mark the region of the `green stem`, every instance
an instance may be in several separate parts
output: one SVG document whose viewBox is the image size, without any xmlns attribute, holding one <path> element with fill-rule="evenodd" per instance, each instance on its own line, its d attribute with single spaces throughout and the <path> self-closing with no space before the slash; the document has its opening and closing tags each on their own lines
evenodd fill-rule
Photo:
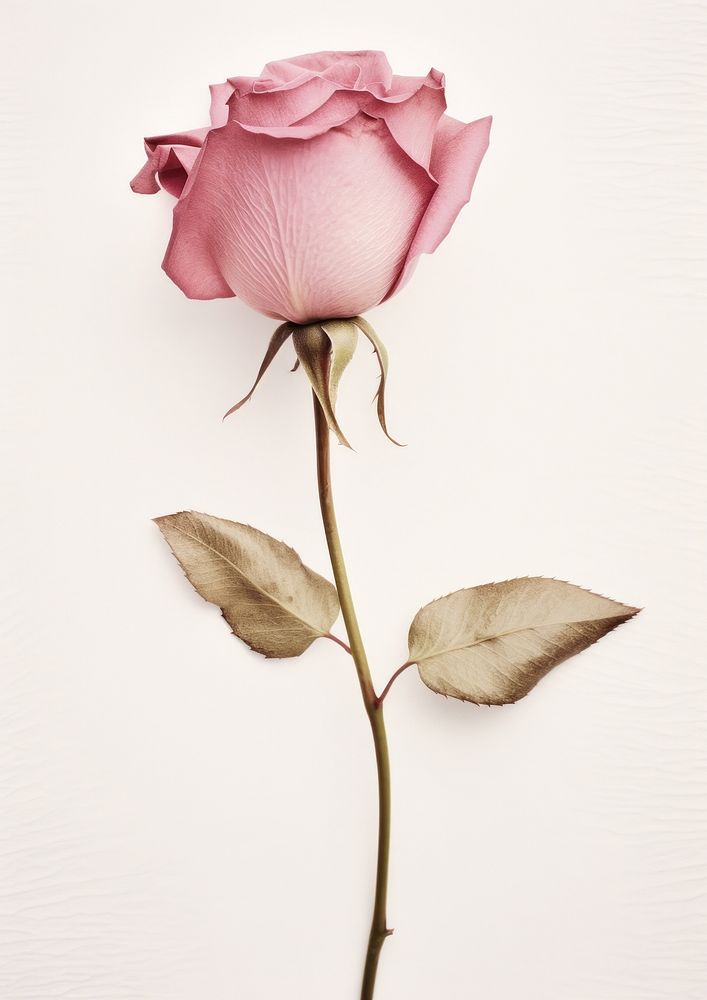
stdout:
<svg viewBox="0 0 707 1000">
<path fill-rule="evenodd" d="M 330 461 L 330 434 L 325 415 L 315 395 L 314 397 L 318 486 L 322 517 L 332 568 L 352 655 L 355 663 L 364 704 L 373 735 L 378 777 L 379 821 L 376 883 L 373 914 L 361 990 L 361 1000 L 372 1000 L 380 952 L 385 939 L 393 931 L 387 928 L 386 914 L 391 815 L 390 770 L 386 732 L 382 706 L 375 693 L 354 607 L 339 535 L 332 495 Z"/>
</svg>

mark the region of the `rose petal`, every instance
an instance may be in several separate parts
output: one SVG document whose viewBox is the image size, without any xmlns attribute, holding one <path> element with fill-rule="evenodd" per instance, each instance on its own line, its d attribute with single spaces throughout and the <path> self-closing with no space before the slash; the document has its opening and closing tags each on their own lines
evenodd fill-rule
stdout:
<svg viewBox="0 0 707 1000">
<path fill-rule="evenodd" d="M 390 298 L 402 287 L 410 276 L 418 257 L 424 253 L 432 253 L 446 236 L 463 206 L 469 201 L 473 185 L 481 162 L 488 146 L 492 117 L 488 117 L 466 124 L 444 115 L 441 120 L 434 140 L 430 164 L 430 172 L 437 181 L 438 186 L 421 221 L 400 274 L 385 299 Z"/>
<path fill-rule="evenodd" d="M 391 101 L 401 101 L 406 100 L 418 90 L 423 78 L 417 77 L 393 75 L 391 85 L 386 95 L 386 100 Z M 445 79 L 444 74 L 432 67 L 424 81 L 427 86 L 443 90 L 445 86 Z"/>
<path fill-rule="evenodd" d="M 411 241 L 434 190 L 434 181 L 401 151 L 384 122 L 359 115 L 345 125 L 307 139 L 282 139 L 232 123 L 209 134 L 198 168 L 175 209 L 173 232 L 163 266 L 168 274 L 190 298 L 211 298 L 235 293 L 264 314 L 298 323 L 355 315 L 380 302 L 399 273 Z"/>
<path fill-rule="evenodd" d="M 425 168 L 429 169 L 433 146 L 439 123 L 447 106 L 444 93 L 444 78 L 433 69 L 425 80 L 410 82 L 410 78 L 406 78 L 407 88 L 398 87 L 397 93 L 377 102 L 381 114 L 397 142 L 413 160 Z"/>
<path fill-rule="evenodd" d="M 401 148 L 417 163 L 425 169 L 429 169 L 432 146 L 439 121 L 446 107 L 443 85 L 443 77 L 432 69 L 426 78 L 397 78 L 398 84 L 390 95 L 380 98 L 357 92 L 338 90 L 323 104 L 312 113 L 296 122 L 297 126 L 312 125 L 333 127 L 353 116 L 360 110 L 372 117 L 382 118 Z"/>
<path fill-rule="evenodd" d="M 218 84 L 210 85 L 209 89 L 211 94 L 210 117 L 212 127 L 220 127 L 226 124 L 228 120 L 229 114 L 228 102 L 234 92 L 234 88 L 232 84 L 228 82 Z"/>
<path fill-rule="evenodd" d="M 298 86 L 302 82 L 314 75 L 319 75 L 342 87 L 373 91 L 376 87 L 386 93 L 392 82 L 392 71 L 384 52 L 372 50 L 355 51 L 326 51 L 298 56 L 266 64 L 258 82 L 257 90 L 264 90 L 269 83 L 270 88 Z"/>
<path fill-rule="evenodd" d="M 250 92 L 242 93 L 237 87 L 229 102 L 229 117 L 242 124 L 265 126 L 287 126 L 309 115 L 327 101 L 337 90 L 336 84 L 316 76 L 312 76 L 294 89 L 275 90 L 259 93 Z"/>
<path fill-rule="evenodd" d="M 150 194 L 158 192 L 161 186 L 175 197 L 179 197 L 197 158 L 201 147 L 210 129 L 204 128 L 170 135 L 152 137 L 145 139 L 145 148 L 148 160 L 129 184 L 135 193 Z"/>
<path fill-rule="evenodd" d="M 235 92 L 230 102 L 230 117 L 243 124 L 267 126 L 284 126 L 299 122 L 315 112 L 338 92 L 363 95 L 370 94 L 383 100 L 400 101 L 412 95 L 424 82 L 422 78 L 393 77 L 386 56 L 380 52 L 322 52 L 268 64 L 260 78 L 233 77 L 229 82 Z M 365 110 L 363 103 L 356 106 Z"/>
</svg>

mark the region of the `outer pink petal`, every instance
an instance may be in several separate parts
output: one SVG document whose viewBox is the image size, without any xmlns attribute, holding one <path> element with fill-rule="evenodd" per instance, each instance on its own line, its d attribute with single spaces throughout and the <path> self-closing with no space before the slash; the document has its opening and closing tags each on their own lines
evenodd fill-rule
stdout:
<svg viewBox="0 0 707 1000">
<path fill-rule="evenodd" d="M 229 103 L 229 117 L 243 124 L 271 126 L 287 126 L 309 115 L 327 101 L 337 89 L 337 85 L 318 76 L 311 76 L 297 87 L 261 92 L 253 92 L 241 93 L 237 87 Z"/>
<path fill-rule="evenodd" d="M 383 122 L 360 115 L 345 125 L 307 139 L 285 139 L 249 130 L 234 122 L 209 134 L 199 165 L 175 211 L 173 232 L 163 266 L 168 274 L 190 298 L 211 298 L 235 293 L 264 314 L 300 323 L 321 319 L 355 315 L 380 302 L 400 271 L 435 186 L 425 171 L 403 154 Z"/>
<path fill-rule="evenodd" d="M 212 127 L 220 127 L 226 124 L 228 120 L 229 114 L 228 102 L 234 92 L 234 88 L 232 84 L 228 82 L 218 84 L 210 85 L 209 89 L 211 94 L 210 117 Z"/>
<path fill-rule="evenodd" d="M 401 101 L 406 100 L 418 90 L 422 83 L 433 88 L 445 90 L 445 75 L 432 67 L 425 78 L 408 76 L 394 75 L 386 95 L 385 99 L 389 101 Z"/>
<path fill-rule="evenodd" d="M 367 112 L 375 101 L 370 94 L 340 89 L 342 90 L 335 90 L 327 100 L 310 113 L 292 121 L 292 127 L 314 126 L 323 130 L 333 127 L 353 118 L 362 110 Z"/>
<path fill-rule="evenodd" d="M 312 75 L 320 75 L 341 87 L 373 91 L 380 88 L 383 93 L 391 86 L 392 70 L 384 53 L 380 51 L 360 50 L 356 51 L 326 51 L 297 56 L 267 64 L 256 85 L 257 90 L 269 90 L 278 87 L 288 87 L 297 86 Z"/>
<path fill-rule="evenodd" d="M 209 129 L 204 128 L 170 135 L 152 137 L 145 139 L 146 163 L 131 182 L 131 188 L 135 193 L 149 194 L 158 192 L 161 186 L 175 197 L 179 197 L 196 160 L 201 147 Z"/>
<path fill-rule="evenodd" d="M 332 127 L 353 116 L 360 110 L 372 117 L 382 118 L 386 123 L 393 137 L 404 152 L 424 169 L 429 170 L 432 146 L 440 119 L 446 107 L 442 75 L 432 69 L 426 78 L 394 78 L 405 83 L 395 87 L 390 95 L 378 99 L 371 94 L 354 91 L 337 90 L 327 101 L 310 114 L 296 121 L 297 126 L 314 125 Z"/>
<path fill-rule="evenodd" d="M 466 124 L 445 115 L 440 122 L 434 141 L 430 164 L 430 172 L 437 181 L 438 186 L 421 221 L 400 274 L 388 293 L 386 299 L 398 292 L 410 275 L 419 256 L 424 253 L 432 253 L 446 236 L 463 206 L 469 201 L 473 185 L 480 165 L 489 143 L 489 136 L 492 118 L 488 117 Z"/>
<path fill-rule="evenodd" d="M 235 92 L 230 102 L 231 112 L 230 117 L 243 124 L 264 125 L 291 125 L 314 113 L 334 95 L 341 92 L 364 96 L 370 94 L 383 100 L 401 101 L 414 94 L 425 81 L 421 78 L 394 77 L 385 55 L 380 52 L 322 52 L 267 64 L 260 78 L 234 77 L 229 82 Z"/>
<path fill-rule="evenodd" d="M 381 114 L 397 142 L 413 160 L 426 169 L 431 169 L 431 155 L 440 120 L 447 106 L 444 93 L 444 77 L 435 70 L 431 70 L 426 79 L 404 78 L 407 86 L 397 87 L 395 93 L 377 102 Z"/>
</svg>

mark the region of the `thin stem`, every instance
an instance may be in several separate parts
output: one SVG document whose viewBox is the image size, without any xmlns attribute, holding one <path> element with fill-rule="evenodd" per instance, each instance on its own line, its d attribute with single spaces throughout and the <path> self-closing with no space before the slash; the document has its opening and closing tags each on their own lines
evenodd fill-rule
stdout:
<svg viewBox="0 0 707 1000">
<path fill-rule="evenodd" d="M 352 656 L 352 651 L 350 646 L 344 641 L 342 639 L 331 633 L 328 633 L 322 637 L 329 639 L 334 642 L 340 646 L 348 653 Z"/>
<path fill-rule="evenodd" d="M 330 432 L 321 406 L 314 395 L 314 405 L 317 455 L 317 474 L 321 512 L 333 572 L 351 651 L 357 672 L 365 709 L 370 723 L 374 744 L 378 778 L 379 820 L 376 885 L 372 920 L 362 982 L 361 1000 L 372 1000 L 380 952 L 385 939 L 393 931 L 388 929 L 386 916 L 391 814 L 390 768 L 386 733 L 382 708 L 374 690 L 369 667 L 354 607 L 339 535 L 332 495 L 330 461 Z"/>
<path fill-rule="evenodd" d="M 399 667 L 392 675 L 378 698 L 378 703 L 381 704 L 385 698 L 396 679 L 409 667 L 413 665 L 414 661 L 407 661 Z"/>
</svg>

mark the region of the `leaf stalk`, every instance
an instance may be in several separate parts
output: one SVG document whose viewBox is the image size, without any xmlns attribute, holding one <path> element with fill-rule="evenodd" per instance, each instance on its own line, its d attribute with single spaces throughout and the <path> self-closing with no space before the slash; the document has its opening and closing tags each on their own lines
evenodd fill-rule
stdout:
<svg viewBox="0 0 707 1000">
<path fill-rule="evenodd" d="M 378 704 L 382 703 L 387 695 L 396 679 L 409 667 L 413 665 L 414 661 L 408 660 L 399 667 L 392 675 L 388 681 L 378 699 Z"/>
</svg>

